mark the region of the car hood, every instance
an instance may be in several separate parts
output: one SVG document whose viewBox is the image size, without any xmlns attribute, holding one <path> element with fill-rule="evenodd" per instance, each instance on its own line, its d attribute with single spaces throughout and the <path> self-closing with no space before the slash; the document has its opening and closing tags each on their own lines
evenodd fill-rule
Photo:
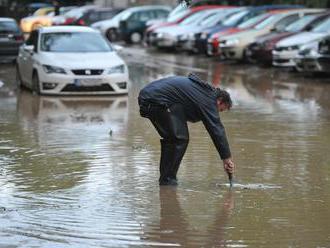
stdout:
<svg viewBox="0 0 330 248">
<path fill-rule="evenodd" d="M 96 22 L 91 25 L 92 28 L 105 29 L 113 27 L 114 28 L 118 28 L 119 26 L 119 24 L 120 20 L 116 19 L 111 19 L 109 20 L 105 20 Z"/>
<path fill-rule="evenodd" d="M 55 53 L 45 52 L 41 54 L 40 63 L 50 65 L 57 66 L 65 68 L 74 69 L 97 69 L 108 68 L 120 65 L 125 64 L 123 60 L 118 56 L 116 52 L 111 52 L 89 53 Z"/>
<path fill-rule="evenodd" d="M 189 33 L 200 30 L 200 28 L 199 26 L 191 25 L 176 25 L 178 26 L 174 26 L 164 27 L 157 30 L 157 33 L 164 33 L 169 34 L 173 36 L 176 36 Z"/>
<path fill-rule="evenodd" d="M 235 33 L 223 36 L 224 37 L 220 39 L 222 40 L 237 39 L 242 39 L 247 41 L 251 41 L 255 39 L 255 38 L 259 36 L 267 33 L 268 31 L 264 29 L 263 30 L 253 29 L 246 29 L 248 30 L 243 30 Z"/>
<path fill-rule="evenodd" d="M 313 41 L 324 37 L 329 34 L 327 33 L 323 33 L 307 32 L 303 32 L 290 37 L 286 38 L 282 40 L 277 43 L 277 47 L 284 47 L 291 46 L 302 45 Z"/>
<path fill-rule="evenodd" d="M 292 32 L 272 32 L 261 36 L 257 37 L 256 42 L 259 43 L 269 42 L 276 41 L 289 36 L 293 34 Z"/>
</svg>

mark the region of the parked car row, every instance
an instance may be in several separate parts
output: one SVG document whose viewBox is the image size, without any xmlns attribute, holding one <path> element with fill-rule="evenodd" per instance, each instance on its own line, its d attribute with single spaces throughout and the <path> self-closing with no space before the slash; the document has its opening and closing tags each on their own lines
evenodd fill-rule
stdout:
<svg viewBox="0 0 330 248">
<path fill-rule="evenodd" d="M 211 6 L 201 6 L 187 9 L 171 19 L 150 26 L 146 29 L 144 42 L 147 47 L 159 49 L 168 48 L 174 50 L 219 57 L 223 60 L 228 60 L 292 68 L 298 71 L 309 71 L 330 72 L 329 61 L 330 11 L 323 9 L 313 9 L 300 6 L 280 5 L 245 7 Z"/>
<path fill-rule="evenodd" d="M 157 5 L 133 7 L 125 9 L 119 8 L 106 8 L 94 5 L 85 5 L 87 6 L 75 7 L 76 6 L 60 8 L 60 15 L 54 17 L 54 8 L 50 7 L 46 7 L 39 9 L 31 16 L 22 18 L 20 22 L 20 27 L 24 33 L 28 33 L 40 27 L 50 26 L 65 25 L 94 26 L 92 27 L 99 30 L 111 41 L 122 39 L 128 43 L 138 43 L 142 41 L 144 33 L 148 23 L 163 20 L 169 15 L 171 8 L 167 6 Z"/>
</svg>

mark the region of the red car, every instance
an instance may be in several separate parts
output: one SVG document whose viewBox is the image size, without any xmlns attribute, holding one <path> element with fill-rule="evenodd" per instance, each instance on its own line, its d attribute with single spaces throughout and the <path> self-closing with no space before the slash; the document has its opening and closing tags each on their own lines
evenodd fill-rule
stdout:
<svg viewBox="0 0 330 248">
<path fill-rule="evenodd" d="M 145 43 L 148 45 L 152 45 L 152 33 L 157 29 L 163 27 L 172 26 L 180 23 L 185 19 L 190 16 L 200 11 L 215 8 L 229 8 L 234 6 L 229 6 L 209 5 L 204 5 L 206 6 L 201 6 L 189 8 L 174 15 L 168 17 L 168 18 L 165 22 L 159 23 L 152 25 L 146 29 L 144 37 L 145 37 Z"/>
<path fill-rule="evenodd" d="M 300 32 L 307 31 L 312 29 L 324 20 L 330 17 L 330 12 L 325 13 L 319 13 L 306 15 L 295 22 L 289 25 L 284 31 L 280 32 L 274 32 L 258 37 L 258 39 L 248 47 L 247 52 L 247 57 L 250 62 L 256 62 L 261 63 L 267 65 L 272 65 L 272 51 L 275 47 L 276 43 L 283 39 L 296 34 Z"/>
</svg>

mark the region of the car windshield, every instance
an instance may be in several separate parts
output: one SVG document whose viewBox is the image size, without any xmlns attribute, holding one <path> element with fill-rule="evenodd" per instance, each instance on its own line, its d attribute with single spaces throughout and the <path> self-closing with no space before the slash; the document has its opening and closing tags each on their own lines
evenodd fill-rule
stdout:
<svg viewBox="0 0 330 248">
<path fill-rule="evenodd" d="M 76 8 L 69 11 L 64 14 L 65 17 L 72 18 L 77 18 L 77 19 L 84 15 L 84 13 L 88 11 L 88 8 L 84 8 L 82 7 L 80 8 Z"/>
<path fill-rule="evenodd" d="M 181 12 L 186 12 L 186 11 L 188 8 L 188 6 L 186 2 L 184 1 L 181 2 L 181 3 L 170 12 L 169 17 L 170 18 L 178 15 L 179 14 L 183 13 Z"/>
<path fill-rule="evenodd" d="M 109 43 L 105 40 L 101 34 L 92 32 L 61 32 L 57 33 L 45 33 L 41 35 L 41 40 L 40 47 L 41 51 L 49 52 L 62 53 L 77 53 L 81 52 L 85 53 L 92 52 L 108 52 L 113 51 Z"/>
<path fill-rule="evenodd" d="M 19 30 L 18 26 L 15 22 L 11 21 L 3 21 L 5 22 L 0 22 L 0 33 L 14 32 L 18 32 Z"/>
<path fill-rule="evenodd" d="M 312 31 L 315 32 L 325 32 L 329 33 L 330 31 L 330 18 L 327 18 L 326 20 L 315 27 Z"/>
<path fill-rule="evenodd" d="M 123 20 L 130 16 L 132 12 L 130 11 L 126 11 L 128 10 L 121 12 L 117 14 L 112 18 L 109 20 L 115 21 L 119 20 Z"/>
<path fill-rule="evenodd" d="M 193 23 L 197 21 L 202 17 L 204 17 L 205 14 L 204 11 L 199 12 L 195 13 L 188 17 L 179 24 L 185 25 Z"/>
<path fill-rule="evenodd" d="M 271 15 L 271 16 L 262 21 L 254 27 L 256 28 L 254 29 L 262 29 L 270 25 L 276 21 L 277 19 L 278 21 L 278 15 Z"/>
<path fill-rule="evenodd" d="M 243 12 L 239 12 L 234 14 L 224 21 L 223 24 L 225 26 L 232 26 L 236 24 L 239 20 L 247 14 L 248 14 L 248 11 L 241 11 Z"/>
<path fill-rule="evenodd" d="M 294 22 L 287 26 L 284 30 L 288 32 L 296 32 L 300 31 L 307 25 L 317 17 L 314 15 L 307 15 L 303 17 Z"/>
<path fill-rule="evenodd" d="M 225 10 L 218 13 L 211 15 L 205 19 L 200 22 L 199 25 L 204 26 L 213 26 L 217 24 L 223 20 L 226 16 L 230 15 L 230 12 Z"/>
<path fill-rule="evenodd" d="M 169 22 L 175 22 L 181 19 L 182 18 L 183 18 L 191 11 L 188 9 L 186 10 L 184 10 L 175 14 L 170 15 L 168 16 L 166 21 Z"/>
<path fill-rule="evenodd" d="M 269 16 L 269 14 L 261 14 L 263 15 L 259 15 L 247 20 L 247 21 L 244 22 L 239 25 L 238 28 L 243 29 L 252 27 L 261 21 Z"/>
</svg>

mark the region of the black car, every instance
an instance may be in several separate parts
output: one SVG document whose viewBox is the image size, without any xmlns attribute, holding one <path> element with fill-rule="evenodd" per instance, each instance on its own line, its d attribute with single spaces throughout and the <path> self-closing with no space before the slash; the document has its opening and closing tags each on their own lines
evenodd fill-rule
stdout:
<svg viewBox="0 0 330 248">
<path fill-rule="evenodd" d="M 1 59 L 6 59 L 13 60 L 17 58 L 19 47 L 23 44 L 24 40 L 23 34 L 19 28 L 18 24 L 17 23 L 14 19 L 10 18 L 0 18 L 0 55 Z"/>
<path fill-rule="evenodd" d="M 72 25 L 90 26 L 92 24 L 99 21 L 110 19 L 125 9 L 119 8 L 98 8 L 96 9 L 91 9 L 87 11 L 79 18 L 72 23 Z"/>
</svg>

